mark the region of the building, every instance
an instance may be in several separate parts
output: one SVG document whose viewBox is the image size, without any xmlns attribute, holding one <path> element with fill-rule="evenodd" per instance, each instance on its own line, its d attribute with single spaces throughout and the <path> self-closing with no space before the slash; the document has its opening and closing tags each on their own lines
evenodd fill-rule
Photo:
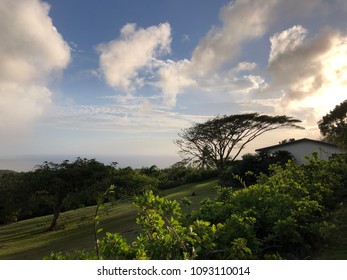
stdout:
<svg viewBox="0 0 347 280">
<path fill-rule="evenodd" d="M 339 154 L 343 151 L 335 145 L 320 141 L 304 138 L 303 139 L 295 140 L 280 144 L 257 149 L 256 152 L 265 152 L 272 153 L 277 151 L 284 150 L 290 152 L 294 157 L 297 163 L 301 164 L 306 163 L 305 157 L 312 155 L 315 151 L 318 155 L 318 158 L 322 160 L 327 160 L 331 156 L 335 154 Z"/>
</svg>

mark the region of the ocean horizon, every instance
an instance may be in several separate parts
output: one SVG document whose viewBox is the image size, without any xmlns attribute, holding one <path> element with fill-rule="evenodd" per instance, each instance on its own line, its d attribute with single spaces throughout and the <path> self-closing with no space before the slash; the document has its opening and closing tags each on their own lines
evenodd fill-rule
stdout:
<svg viewBox="0 0 347 280">
<path fill-rule="evenodd" d="M 44 155 L 36 156 L 32 156 L 20 156 L 16 157 L 0 158 L 0 170 L 12 170 L 18 172 L 25 172 L 34 170 L 37 166 L 43 164 L 45 161 L 57 163 L 61 163 L 65 160 L 74 161 L 77 157 L 91 159 L 95 159 L 100 162 L 104 163 L 105 165 L 109 165 L 113 162 L 117 162 L 119 164 L 116 166 L 124 168 L 129 166 L 134 169 L 144 167 L 149 167 L 155 165 L 160 168 L 166 168 L 183 159 L 176 155 L 117 155 L 112 156 L 98 155 L 75 155 Z"/>
</svg>

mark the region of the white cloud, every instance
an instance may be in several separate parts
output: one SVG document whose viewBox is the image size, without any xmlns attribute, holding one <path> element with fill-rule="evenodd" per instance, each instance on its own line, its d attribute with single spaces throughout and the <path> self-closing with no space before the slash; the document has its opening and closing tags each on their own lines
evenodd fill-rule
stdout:
<svg viewBox="0 0 347 280">
<path fill-rule="evenodd" d="M 137 29 L 135 24 L 127 24 L 122 28 L 120 38 L 98 47 L 100 54 L 100 67 L 108 84 L 113 87 L 122 89 L 129 93 L 140 87 L 145 83 L 153 85 L 160 89 L 165 104 L 172 107 L 176 105 L 177 94 L 186 92 L 190 89 L 208 92 L 218 89 L 223 94 L 234 94 L 247 93 L 267 87 L 265 80 L 257 74 L 240 73 L 253 71 L 258 66 L 253 62 L 238 62 L 237 57 L 242 51 L 242 47 L 253 40 L 262 38 L 273 24 L 284 15 L 290 15 L 297 17 L 309 15 L 316 11 L 323 11 L 326 6 L 323 0 L 316 1 L 310 0 L 297 0 L 289 2 L 282 0 L 238 0 L 227 3 L 220 11 L 221 26 L 213 26 L 193 51 L 191 58 L 175 61 L 169 60 L 165 61 L 157 58 L 162 54 L 168 54 L 170 50 L 171 32 L 169 24 L 163 24 L 145 29 L 141 28 Z M 296 26 L 291 29 L 273 36 L 271 40 L 272 46 L 270 57 L 270 64 L 282 54 L 294 49 L 301 44 L 308 32 L 300 26 Z"/>
<path fill-rule="evenodd" d="M 40 139 L 36 149 L 42 153 L 42 149 L 48 154 L 53 153 L 67 153 L 79 155 L 84 154 L 88 156 L 95 155 L 106 155 L 111 156 L 118 155 L 114 158 L 118 161 L 118 156 L 124 154 L 129 155 L 172 155 L 176 154 L 176 147 L 172 141 L 177 137 L 177 132 L 183 128 L 191 126 L 193 122 L 201 122 L 207 120 L 206 116 L 193 115 L 167 111 L 167 107 L 155 105 L 147 99 L 139 97 L 130 101 L 126 104 L 110 105 L 76 105 L 56 106 L 52 108 L 42 124 L 58 136 L 53 138 L 50 136 L 44 135 L 50 142 Z M 40 144 L 44 141 L 45 145 L 40 149 Z"/>
<path fill-rule="evenodd" d="M 191 58 L 177 61 L 158 59 L 162 55 L 170 53 L 171 35 L 170 25 L 166 23 L 146 28 L 137 28 L 135 24 L 128 24 L 123 27 L 119 38 L 104 44 L 100 44 L 97 48 L 100 54 L 100 69 L 106 81 L 111 87 L 119 88 L 127 93 L 124 99 L 129 100 L 131 93 L 146 83 L 157 87 L 161 90 L 164 104 L 171 107 L 175 106 L 177 94 L 185 92 L 189 88 L 193 88 L 208 91 L 217 88 L 228 91 L 243 92 L 248 92 L 256 88 L 256 75 L 249 75 L 237 76 L 240 72 L 252 71 L 257 65 L 252 62 L 240 62 L 232 69 L 222 69 L 226 65 L 233 61 L 239 53 L 243 45 L 251 40 L 261 37 L 266 32 L 271 21 L 271 13 L 278 0 L 262 1 L 264 0 L 243 1 L 239 0 L 231 2 L 222 8 L 220 14 L 221 26 L 212 28 L 194 50 Z M 246 84 L 250 85 L 249 90 L 245 88 Z"/>
<path fill-rule="evenodd" d="M 34 0 L 20 0 L 16 1 L 4 0 L 1 2 L 0 17 L 0 32 L 1 36 L 0 49 L 0 77 L 4 80 L 13 82 L 24 83 L 41 80 L 50 76 L 55 70 L 60 70 L 66 66 L 70 59 L 70 54 L 68 46 L 54 27 L 51 19 L 48 15 L 49 7 L 47 4 Z"/>
<path fill-rule="evenodd" d="M 238 66 L 236 66 L 230 70 L 229 71 L 229 75 L 234 75 L 239 73 L 242 72 L 254 70 L 257 66 L 257 64 L 253 62 L 241 62 L 236 65 Z"/>
<path fill-rule="evenodd" d="M 13 83 L 0 83 L 0 129 L 2 137 L 10 137 L 18 133 L 18 129 L 22 129 L 26 130 L 28 125 L 34 120 L 42 115 L 45 108 L 51 104 L 51 93 L 46 87 L 31 85 L 33 86 L 24 86 Z"/>
<path fill-rule="evenodd" d="M 174 106 L 176 103 L 176 98 L 177 94 L 181 92 L 188 87 L 192 87 L 197 85 L 196 81 L 190 77 L 189 71 L 191 66 L 191 62 L 187 60 L 180 60 L 182 61 L 175 62 L 171 61 L 167 61 L 166 65 L 160 68 L 157 73 L 160 80 L 157 84 L 161 89 L 164 96 L 164 103 L 169 106 Z"/>
<path fill-rule="evenodd" d="M 266 32 L 271 21 L 271 13 L 278 0 L 265 1 L 257 0 L 251 1 L 232 1 L 221 9 L 220 18 L 222 23 L 221 27 L 213 27 L 201 41 L 195 49 L 190 60 L 187 59 L 175 62 L 169 61 L 164 64 L 158 72 L 159 80 L 156 84 L 163 92 L 165 102 L 173 107 L 176 103 L 176 96 L 191 87 L 209 92 L 218 89 L 227 94 L 231 92 L 235 93 L 248 92 L 257 88 L 258 82 L 254 79 L 255 75 L 244 75 L 240 77 L 236 76 L 241 72 L 250 71 L 256 67 L 256 64 L 251 62 L 244 62 L 238 63 L 233 69 L 223 69 L 224 66 L 233 62 L 239 53 L 243 45 L 251 40 L 261 37 Z"/>
<path fill-rule="evenodd" d="M 236 0 L 230 2 L 221 9 L 220 14 L 221 26 L 213 26 L 194 50 L 191 58 L 174 62 L 170 61 L 159 70 L 159 80 L 156 84 L 163 92 L 165 100 L 169 100 L 169 104 L 175 105 L 177 94 L 185 92 L 194 85 L 196 90 L 211 92 L 213 89 L 227 95 L 253 92 L 257 90 L 263 90 L 268 87 L 266 80 L 258 74 L 250 73 L 244 73 L 240 76 L 241 72 L 250 72 L 256 69 L 257 65 L 253 62 L 238 62 L 237 57 L 243 52 L 243 47 L 253 41 L 263 38 L 270 28 L 274 28 L 275 24 L 283 20 L 300 19 L 316 14 L 323 15 L 328 13 L 330 4 L 323 0 L 295 0 L 291 1 L 281 0 Z M 271 49 L 269 61 L 270 65 L 269 70 L 273 77 L 272 88 L 273 90 L 278 80 L 284 80 L 287 74 L 287 87 L 299 78 L 310 76 L 310 72 L 314 71 L 315 64 L 309 64 L 304 67 L 304 63 L 299 62 L 302 71 L 294 71 L 296 67 L 296 61 L 290 62 L 282 69 L 277 69 L 276 65 L 284 66 L 278 61 L 302 45 L 308 31 L 298 24 L 292 28 L 271 37 Z M 314 42 L 306 47 L 309 57 L 305 57 L 302 61 L 311 62 L 312 55 L 319 52 L 328 47 L 328 42 Z M 277 70 L 281 73 L 281 77 L 277 80 Z M 318 75 L 315 80 L 315 84 L 319 83 Z"/>
<path fill-rule="evenodd" d="M 126 91 L 132 91 L 143 84 L 143 79 L 139 72 L 142 71 L 152 71 L 153 64 L 158 56 L 169 53 L 170 52 L 171 30 L 169 23 L 164 23 L 157 26 L 152 26 L 145 29 L 141 28 L 137 29 L 135 24 L 127 24 L 122 28 L 120 38 L 98 46 L 97 49 L 100 53 L 100 68 L 108 84 L 113 87 L 119 87 Z"/>
<path fill-rule="evenodd" d="M 275 35 L 270 38 L 271 45 L 271 49 L 269 59 L 269 63 L 272 63 L 276 58 L 282 54 L 286 53 L 286 52 L 295 50 L 298 46 L 302 45 L 302 43 L 308 31 L 301 26 L 295 26 L 291 28 L 280 33 L 275 34 Z"/>
<path fill-rule="evenodd" d="M 165 105 L 172 107 L 176 106 L 177 95 L 190 91 L 194 92 L 219 94 L 227 98 L 229 102 L 233 99 L 244 100 L 256 91 L 271 92 L 273 97 L 278 92 L 282 92 L 281 102 L 282 107 L 303 95 L 312 95 L 321 87 L 326 77 L 323 70 L 321 58 L 329 51 L 333 43 L 331 40 L 334 32 L 329 31 L 321 32 L 318 36 L 307 39 L 309 32 L 300 25 L 295 25 L 291 28 L 275 34 L 270 38 L 271 48 L 268 63 L 268 73 L 261 77 L 261 70 L 255 62 L 237 60 L 246 45 L 262 38 L 271 30 L 275 28 L 275 24 L 284 19 L 288 22 L 316 14 L 322 15 L 328 13 L 330 4 L 323 0 L 237 0 L 231 1 L 220 10 L 220 26 L 213 26 L 193 51 L 190 58 L 175 61 L 162 59 L 159 55 L 165 55 L 170 52 L 171 32 L 169 23 L 147 28 L 137 28 L 135 24 L 128 24 L 123 27 L 119 38 L 106 44 L 100 45 L 98 49 L 100 53 L 100 66 L 108 85 L 125 90 L 128 94 L 123 98 L 127 102 L 133 98 L 129 93 L 145 84 L 159 88 Z M 266 79 L 269 72 L 271 79 Z"/>
<path fill-rule="evenodd" d="M 159 133 L 172 132 L 176 133 L 181 129 L 190 125 L 195 121 L 199 121 L 206 120 L 206 116 L 184 115 L 174 112 L 167 111 L 160 106 L 153 105 L 146 99 L 141 100 L 137 99 L 133 104 L 115 105 L 86 106 L 80 105 L 74 105 L 62 107 L 55 107 L 47 121 L 51 125 L 66 129 L 78 129 L 94 131 L 117 131 L 117 133 L 133 133 L 137 134 L 150 133 Z"/>
<path fill-rule="evenodd" d="M 232 60 L 239 52 L 243 44 L 253 39 L 261 37 L 266 32 L 271 21 L 271 13 L 277 1 L 276 0 L 262 1 L 264 0 L 243 1 L 233 1 L 223 7 L 220 14 L 220 18 L 222 22 L 222 27 L 216 27 L 212 28 L 196 48 L 193 53 L 191 61 L 193 65 L 194 74 L 200 76 L 205 76 L 216 70 L 220 70 L 221 67 Z"/>
<path fill-rule="evenodd" d="M 346 98 L 347 84 L 347 36 L 330 29 L 324 29 L 316 36 L 312 38 L 306 38 L 306 31 L 301 27 L 296 26 L 273 36 L 271 39 L 272 48 L 271 50 L 268 69 L 271 74 L 271 82 L 267 90 L 268 92 L 277 93 L 278 102 L 274 112 L 281 113 L 293 114 L 303 119 L 310 126 L 316 126 L 316 122 L 326 113 Z"/>
<path fill-rule="evenodd" d="M 54 27 L 51 19 L 48 14 L 50 7 L 46 4 L 37 0 L 20 0 L 16 1 L 6 0 L 1 0 L 0 5 L 0 111 L 0 130 L 1 136 L 9 136 L 25 128 L 34 120 L 41 116 L 46 106 L 51 103 L 51 93 L 47 87 L 48 81 L 66 67 L 70 60 L 70 52 L 69 47 Z"/>
</svg>

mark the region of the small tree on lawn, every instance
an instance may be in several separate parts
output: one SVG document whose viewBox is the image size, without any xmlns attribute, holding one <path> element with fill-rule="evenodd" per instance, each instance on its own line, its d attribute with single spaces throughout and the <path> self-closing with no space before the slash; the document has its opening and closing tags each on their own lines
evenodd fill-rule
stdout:
<svg viewBox="0 0 347 280">
<path fill-rule="evenodd" d="M 34 191 L 37 196 L 45 197 L 47 201 L 51 201 L 52 219 L 47 230 L 51 231 L 56 229 L 59 216 L 66 202 L 71 195 L 78 193 L 89 188 L 93 188 L 97 182 L 99 183 L 107 178 L 110 168 L 92 158 L 91 160 L 78 158 L 73 163 L 66 160 L 60 164 L 49 162 L 45 162 L 37 167 L 35 171 L 27 173 L 26 178 L 26 185 Z"/>
</svg>

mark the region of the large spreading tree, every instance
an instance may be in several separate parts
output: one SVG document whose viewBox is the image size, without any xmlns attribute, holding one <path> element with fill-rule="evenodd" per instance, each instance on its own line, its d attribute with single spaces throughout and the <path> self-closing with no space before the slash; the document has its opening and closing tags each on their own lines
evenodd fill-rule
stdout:
<svg viewBox="0 0 347 280">
<path fill-rule="evenodd" d="M 192 127 L 184 129 L 177 135 L 181 138 L 175 141 L 180 149 L 180 154 L 189 161 L 199 165 L 204 168 L 208 167 L 215 168 L 222 170 L 231 162 L 235 160 L 246 146 L 249 143 L 259 136 L 269 131 L 281 128 L 295 128 L 304 129 L 296 124 L 302 121 L 284 115 L 280 116 L 275 116 L 261 115 L 257 113 L 249 113 L 243 114 L 218 116 L 203 123 L 195 123 Z"/>
<path fill-rule="evenodd" d="M 334 109 L 324 116 L 318 125 L 321 133 L 324 137 L 326 141 L 337 145 L 342 148 L 347 149 L 347 100 L 345 100 L 334 108 Z"/>
</svg>

